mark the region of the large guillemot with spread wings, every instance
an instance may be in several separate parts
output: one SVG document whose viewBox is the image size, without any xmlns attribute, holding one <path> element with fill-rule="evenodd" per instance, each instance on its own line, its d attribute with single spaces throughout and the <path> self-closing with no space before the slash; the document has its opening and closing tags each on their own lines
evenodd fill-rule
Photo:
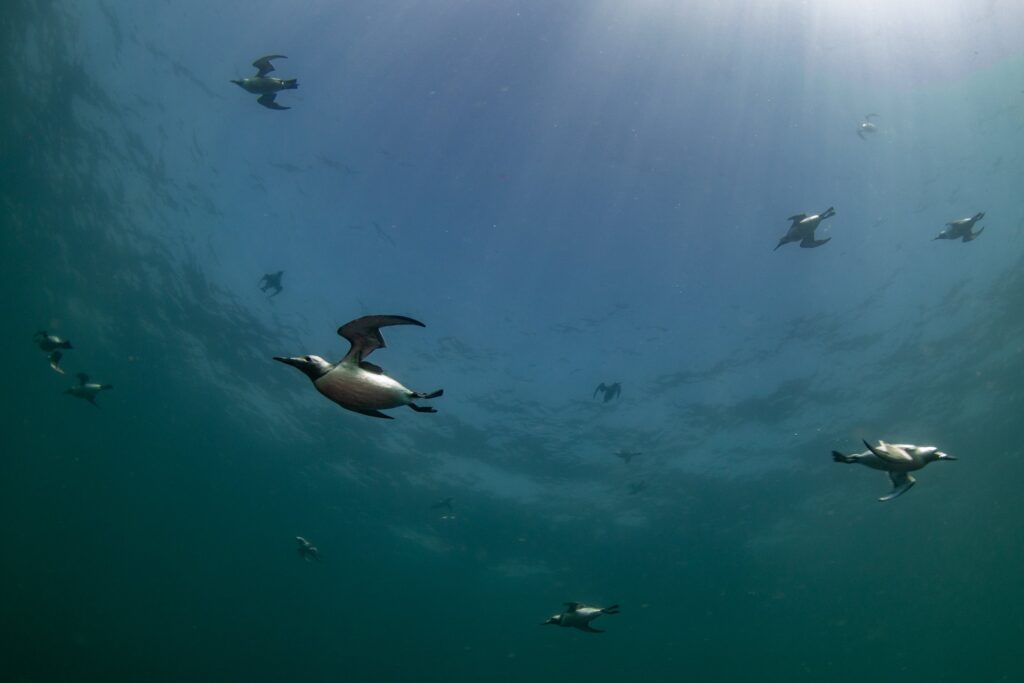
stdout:
<svg viewBox="0 0 1024 683">
<path fill-rule="evenodd" d="M 384 369 L 364 360 L 372 351 L 386 346 L 380 331 L 381 326 L 412 325 L 426 327 L 423 323 L 407 317 L 391 315 L 373 315 L 362 317 L 347 323 L 338 329 L 338 334 L 348 340 L 352 347 L 338 363 L 332 364 L 318 356 L 310 355 L 295 357 L 273 357 L 278 361 L 296 367 L 309 377 L 319 392 L 344 408 L 369 416 L 392 419 L 380 410 L 408 406 L 418 412 L 436 412 L 435 408 L 416 405 L 413 399 L 430 399 L 443 395 L 443 390 L 426 393 L 412 391 L 384 373 Z"/>
</svg>

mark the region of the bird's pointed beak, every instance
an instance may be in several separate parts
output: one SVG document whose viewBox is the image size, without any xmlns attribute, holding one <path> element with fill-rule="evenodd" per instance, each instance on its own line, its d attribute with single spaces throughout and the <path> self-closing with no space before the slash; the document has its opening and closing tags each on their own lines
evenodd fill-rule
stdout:
<svg viewBox="0 0 1024 683">
<path fill-rule="evenodd" d="M 939 457 L 939 459 L 944 460 L 948 460 L 955 461 L 959 459 L 955 456 L 940 452 Z"/>
<path fill-rule="evenodd" d="M 300 358 L 278 357 L 273 357 L 273 360 L 295 367 L 302 367 L 305 363 L 304 359 Z"/>
</svg>

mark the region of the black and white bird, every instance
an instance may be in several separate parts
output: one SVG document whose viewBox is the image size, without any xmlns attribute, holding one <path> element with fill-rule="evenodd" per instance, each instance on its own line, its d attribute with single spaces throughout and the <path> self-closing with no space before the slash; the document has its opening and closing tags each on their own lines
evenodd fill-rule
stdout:
<svg viewBox="0 0 1024 683">
<path fill-rule="evenodd" d="M 109 390 L 113 389 L 113 386 L 109 384 L 101 384 L 90 382 L 89 376 L 84 373 L 78 373 L 76 376 L 79 381 L 79 384 L 68 389 L 63 393 L 86 400 L 95 406 L 99 407 L 96 402 L 96 398 L 100 391 Z"/>
<path fill-rule="evenodd" d="M 386 347 L 380 332 L 381 326 L 412 325 L 426 327 L 423 323 L 407 317 L 392 315 L 370 315 L 346 323 L 338 329 L 338 334 L 350 342 L 350 349 L 341 360 L 333 364 L 318 356 L 274 357 L 277 361 L 293 366 L 307 375 L 320 393 L 344 408 L 361 414 L 380 418 L 393 419 L 380 411 L 406 405 L 417 412 L 430 413 L 438 412 L 433 408 L 417 405 L 414 399 L 431 399 L 444 395 L 441 389 L 429 393 L 415 392 L 385 374 L 382 368 L 365 360 L 375 349 Z"/>
<path fill-rule="evenodd" d="M 250 93 L 260 95 L 256 102 L 269 109 L 282 110 L 290 109 L 276 103 L 276 96 L 279 91 L 298 88 L 297 79 L 282 79 L 266 75 L 275 70 L 271 60 L 287 58 L 283 55 L 267 55 L 257 59 L 251 65 L 258 70 L 255 76 L 231 81 Z"/>
<path fill-rule="evenodd" d="M 985 227 L 982 227 L 975 232 L 972 230 L 974 225 L 985 216 L 985 212 L 980 212 L 970 217 L 960 219 L 947 223 L 945 229 L 933 240 L 953 240 L 960 239 L 965 243 L 975 240 L 983 231 Z"/>
<path fill-rule="evenodd" d="M 877 132 L 877 126 L 871 122 L 871 118 L 878 118 L 879 114 L 872 113 L 865 116 L 863 121 L 858 125 L 857 134 L 863 141 L 867 138 L 863 137 L 865 133 L 870 134 Z"/>
<path fill-rule="evenodd" d="M 575 602 L 564 603 L 565 608 L 561 613 L 553 615 L 546 620 L 542 625 L 558 625 L 564 627 L 576 628 L 591 633 L 603 633 L 604 631 L 593 628 L 590 624 L 595 619 L 604 614 L 612 615 L 619 613 L 619 605 L 613 605 L 606 608 L 594 607 Z"/>
<path fill-rule="evenodd" d="M 48 359 L 51 369 L 63 375 L 64 371 L 59 365 L 63 355 L 62 350 L 71 350 L 73 347 L 70 341 L 49 333 L 43 329 L 35 333 L 33 338 L 35 342 L 40 349 L 48 354 Z"/>
<path fill-rule="evenodd" d="M 916 483 L 916 479 L 909 473 L 923 468 L 931 462 L 953 460 L 958 459 L 941 451 L 933 446 L 919 446 L 911 444 L 890 444 L 880 440 L 878 446 L 871 446 L 868 442 L 863 441 L 868 450 L 863 452 L 847 455 L 837 451 L 831 451 L 835 462 L 864 465 L 870 468 L 887 472 L 893 485 L 892 492 L 878 499 L 883 502 L 891 500 L 905 493 Z"/>
<path fill-rule="evenodd" d="M 816 240 L 814 235 L 815 231 L 822 221 L 835 215 L 834 207 L 830 207 L 825 211 L 816 215 L 797 214 L 787 218 L 792 222 L 788 231 L 779 241 L 775 249 L 792 242 L 800 242 L 800 248 L 811 248 L 820 247 L 832 239 L 828 238 L 821 240 Z"/>
</svg>

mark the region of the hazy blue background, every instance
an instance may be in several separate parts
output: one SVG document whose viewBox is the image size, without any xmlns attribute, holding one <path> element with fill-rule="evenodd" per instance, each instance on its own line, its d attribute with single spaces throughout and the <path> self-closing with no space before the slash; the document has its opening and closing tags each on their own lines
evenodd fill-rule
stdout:
<svg viewBox="0 0 1024 683">
<path fill-rule="evenodd" d="M 59 2 L 8 0 L 0 14 L 4 87 L 0 164 L 3 455 L 0 459 L 0 665 L 8 681 L 864 681 L 1017 681 L 1022 677 L 1024 518 L 1020 511 L 1024 330 L 1024 4 L 1007 0 L 702 2 L 666 1 Z M 271 355 L 342 355 L 337 326 L 366 312 L 412 315 L 428 328 L 393 328 L 372 360 L 416 390 L 446 389 L 435 416 L 396 410 L 394 421 L 370 420 L 323 401 L 300 373 L 270 361 Z M 884 474 L 831 463 L 830 449 L 856 450 L 862 438 L 937 444 L 961 460 L 927 468 L 910 494 L 883 505 Z M 251 60 L 266 53 L 286 54 L 275 75 L 299 78 L 300 88 L 278 96 L 289 112 L 268 111 L 228 80 L 252 74 Z M 567 600 L 623 605 L 601 636 L 537 625 Z M 834 204 L 838 213 L 818 233 L 834 239 L 815 251 L 775 246 L 793 213 L 817 213 Z M 42 327 L 72 339 L 64 377 L 52 372 L 30 338 Z M 947 221 L 985 210 L 985 235 L 971 244 L 931 241 Z M 61 394 L 79 370 L 115 386 L 95 407 Z M 269 301 L 255 286 L 262 273 L 284 269 L 284 293 Z M 325 561 L 306 564 L 295 554 L 294 535 L 313 539 Z M 619 380 L 623 396 L 607 405 L 590 398 L 597 383 Z M 877 133 L 861 141 L 854 132 L 865 113 L 879 113 Z M 456 519 L 443 520 L 430 504 L 454 496 Z M 620 448 L 644 452 L 627 466 L 611 454 Z"/>
</svg>

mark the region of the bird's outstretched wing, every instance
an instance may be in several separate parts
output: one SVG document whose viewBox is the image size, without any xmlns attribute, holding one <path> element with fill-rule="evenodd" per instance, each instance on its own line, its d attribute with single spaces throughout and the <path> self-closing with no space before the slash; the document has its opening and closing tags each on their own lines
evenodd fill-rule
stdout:
<svg viewBox="0 0 1024 683">
<path fill-rule="evenodd" d="M 907 472 L 890 472 L 889 476 L 894 488 L 890 493 L 879 498 L 879 501 L 884 502 L 891 500 L 898 497 L 913 487 L 916 482 L 915 478 Z"/>
<path fill-rule="evenodd" d="M 257 100 L 258 103 L 267 108 L 277 110 L 286 110 L 291 108 L 289 107 L 285 107 L 276 103 L 276 93 L 267 93 L 260 96 Z"/>
<path fill-rule="evenodd" d="M 425 327 L 423 323 L 409 317 L 393 315 L 372 315 L 361 317 L 345 324 L 338 329 L 337 333 L 349 341 L 351 347 L 340 363 L 357 363 L 362 361 L 375 350 L 386 346 L 379 328 L 387 326 L 402 325 L 413 325 Z"/>
<path fill-rule="evenodd" d="M 596 398 L 598 393 L 601 392 L 606 392 L 608 389 L 604 383 L 602 381 L 596 388 L 593 394 L 593 397 Z"/>
<path fill-rule="evenodd" d="M 283 55 L 268 55 L 256 59 L 251 65 L 257 69 L 256 77 L 263 77 L 276 69 L 271 62 L 273 59 L 288 58 Z"/>
</svg>

